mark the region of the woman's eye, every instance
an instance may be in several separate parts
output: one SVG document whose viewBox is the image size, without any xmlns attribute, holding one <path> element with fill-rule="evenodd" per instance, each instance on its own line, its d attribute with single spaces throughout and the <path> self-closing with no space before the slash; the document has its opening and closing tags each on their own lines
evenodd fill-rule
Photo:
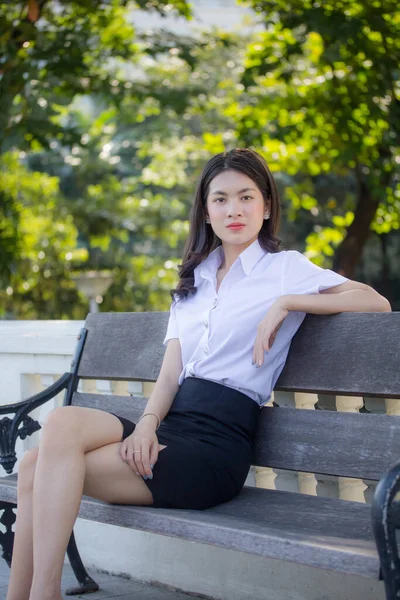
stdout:
<svg viewBox="0 0 400 600">
<path fill-rule="evenodd" d="M 215 202 L 223 201 L 226 199 L 222 197 L 220 197 L 215 199 Z M 242 199 L 247 199 L 251 200 L 252 198 L 252 196 L 243 196 Z"/>
</svg>

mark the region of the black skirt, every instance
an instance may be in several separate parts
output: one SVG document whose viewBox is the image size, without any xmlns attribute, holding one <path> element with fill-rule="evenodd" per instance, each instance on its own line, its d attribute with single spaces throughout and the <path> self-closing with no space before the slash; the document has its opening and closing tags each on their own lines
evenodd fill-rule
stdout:
<svg viewBox="0 0 400 600">
<path fill-rule="evenodd" d="M 248 396 L 234 389 L 206 379 L 190 377 L 185 379 L 176 394 L 170 409 L 156 433 L 159 443 L 168 446 L 159 452 L 157 461 L 153 469 L 153 479 L 145 481 L 153 496 L 155 507 L 203 509 L 228 501 L 236 496 L 243 486 L 253 457 L 254 441 L 260 409 L 259 405 Z M 123 440 L 134 431 L 135 424 L 115 414 L 123 424 Z"/>
</svg>

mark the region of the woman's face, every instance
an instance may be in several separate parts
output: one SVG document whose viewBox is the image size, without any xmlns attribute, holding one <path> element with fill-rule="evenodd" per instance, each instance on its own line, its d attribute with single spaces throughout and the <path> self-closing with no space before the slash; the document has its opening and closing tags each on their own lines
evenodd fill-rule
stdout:
<svg viewBox="0 0 400 600">
<path fill-rule="evenodd" d="M 206 205 L 206 209 L 214 232 L 222 241 L 228 244 L 244 244 L 248 245 L 257 239 L 260 230 L 263 224 L 265 210 L 270 208 L 263 199 L 261 191 L 252 179 L 240 172 L 233 170 L 227 170 L 214 177 L 210 184 Z M 232 229 L 227 226 L 236 222 L 244 223 L 244 228 Z"/>
</svg>

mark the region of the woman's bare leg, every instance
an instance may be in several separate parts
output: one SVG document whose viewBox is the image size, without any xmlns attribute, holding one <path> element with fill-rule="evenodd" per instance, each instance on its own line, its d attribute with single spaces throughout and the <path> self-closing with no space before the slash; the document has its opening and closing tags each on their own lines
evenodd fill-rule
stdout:
<svg viewBox="0 0 400 600">
<path fill-rule="evenodd" d="M 33 480 L 38 452 L 38 447 L 27 451 L 19 465 L 18 474 L 18 490 L 17 494 L 18 502 L 17 518 L 16 519 L 11 571 L 7 596 L 7 600 L 25 600 L 29 598 L 33 573 L 32 511 L 32 498 Z"/>
<path fill-rule="evenodd" d="M 146 485 L 119 456 L 119 451 L 122 428 L 118 420 L 113 416 L 101 411 L 76 407 L 64 407 L 53 412 L 44 428 L 34 478 L 33 503 L 33 578 L 30 595 L 26 592 L 32 576 L 32 563 L 27 555 L 32 546 L 28 544 L 29 529 L 32 537 L 32 527 L 23 510 L 17 526 L 17 532 L 14 549 L 12 572 L 7 600 L 57 600 L 61 598 L 60 585 L 63 562 L 67 545 L 79 508 L 82 492 L 107 501 L 134 504 L 152 504 L 153 500 L 150 492 Z M 94 456 L 101 451 L 101 461 Z"/>
</svg>

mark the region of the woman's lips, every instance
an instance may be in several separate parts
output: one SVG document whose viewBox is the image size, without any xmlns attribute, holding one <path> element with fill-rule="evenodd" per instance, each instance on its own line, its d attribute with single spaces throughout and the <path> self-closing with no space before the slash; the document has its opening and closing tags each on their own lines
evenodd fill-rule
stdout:
<svg viewBox="0 0 400 600">
<path fill-rule="evenodd" d="M 240 230 L 246 225 L 242 224 L 244 225 L 236 225 L 228 226 L 229 229 L 234 230 Z"/>
</svg>

